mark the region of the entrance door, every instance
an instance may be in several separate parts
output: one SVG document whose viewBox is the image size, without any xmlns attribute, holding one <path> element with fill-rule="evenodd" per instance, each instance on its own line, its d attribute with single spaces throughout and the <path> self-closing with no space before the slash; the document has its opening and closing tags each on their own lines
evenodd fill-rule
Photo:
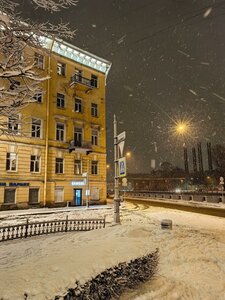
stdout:
<svg viewBox="0 0 225 300">
<path fill-rule="evenodd" d="M 74 189 L 74 205 L 77 206 L 81 206 L 82 204 L 82 189 Z"/>
</svg>

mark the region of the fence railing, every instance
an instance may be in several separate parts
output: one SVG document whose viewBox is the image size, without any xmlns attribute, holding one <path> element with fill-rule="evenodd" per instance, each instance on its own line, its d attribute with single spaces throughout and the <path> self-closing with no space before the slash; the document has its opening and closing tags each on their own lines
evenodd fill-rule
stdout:
<svg viewBox="0 0 225 300">
<path fill-rule="evenodd" d="M 27 218 L 26 223 L 0 227 L 0 242 L 10 240 L 30 237 L 39 235 L 55 233 L 63 232 L 78 231 L 88 231 L 96 229 L 105 228 L 105 219 L 73 219 L 69 220 L 67 216 L 67 218 L 63 220 L 58 220 L 39 222 L 30 222 Z"/>
</svg>

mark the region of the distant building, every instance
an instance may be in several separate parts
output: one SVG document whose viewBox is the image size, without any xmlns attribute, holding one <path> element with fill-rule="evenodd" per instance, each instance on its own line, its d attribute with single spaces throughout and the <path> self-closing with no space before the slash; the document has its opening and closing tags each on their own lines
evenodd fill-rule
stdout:
<svg viewBox="0 0 225 300">
<path fill-rule="evenodd" d="M 128 190 L 133 191 L 173 191 L 177 188 L 179 188 L 184 185 L 185 180 L 185 176 L 170 177 L 154 176 L 150 174 L 128 174 L 127 178 L 128 182 Z"/>
<path fill-rule="evenodd" d="M 50 56 L 47 52 L 38 49 L 31 53 L 37 66 L 37 70 L 43 72 L 44 75 L 50 75 L 51 79 L 46 81 L 41 84 L 42 91 L 35 95 L 35 102 L 22 109 L 16 120 L 10 118 L 6 121 L 11 132 L 10 136 L 0 135 L 0 208 L 4 209 L 20 207 L 43 206 L 61 206 L 69 202 L 73 205 L 84 205 L 88 198 L 95 203 L 103 203 L 106 198 L 106 152 L 105 87 L 106 79 L 111 63 L 107 61 L 60 40 L 53 41 L 46 38 L 45 45 L 51 52 Z"/>
</svg>

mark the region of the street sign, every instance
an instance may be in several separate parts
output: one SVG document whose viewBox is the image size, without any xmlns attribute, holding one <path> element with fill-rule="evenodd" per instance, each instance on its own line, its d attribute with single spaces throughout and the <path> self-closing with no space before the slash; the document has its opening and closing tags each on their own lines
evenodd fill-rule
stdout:
<svg viewBox="0 0 225 300">
<path fill-rule="evenodd" d="M 121 141 L 118 145 L 119 150 L 120 154 L 119 156 L 122 157 L 123 155 L 123 153 L 125 141 Z"/>
<path fill-rule="evenodd" d="M 124 157 L 119 159 L 118 160 L 118 176 L 121 177 L 125 177 L 126 175 L 126 158 Z"/>
<path fill-rule="evenodd" d="M 120 142 L 125 140 L 126 138 L 126 132 L 124 131 L 118 135 L 117 136 L 117 144 L 120 143 Z"/>
<path fill-rule="evenodd" d="M 122 178 L 122 186 L 127 186 L 127 178 L 123 177 L 125 178 Z"/>
</svg>

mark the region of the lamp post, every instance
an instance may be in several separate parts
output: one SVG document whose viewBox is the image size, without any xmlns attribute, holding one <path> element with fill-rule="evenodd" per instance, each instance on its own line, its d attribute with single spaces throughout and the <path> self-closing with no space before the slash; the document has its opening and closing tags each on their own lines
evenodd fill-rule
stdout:
<svg viewBox="0 0 225 300">
<path fill-rule="evenodd" d="M 86 208 L 88 209 L 90 205 L 89 200 L 90 191 L 89 188 L 89 158 L 87 161 L 87 170 L 86 177 L 87 183 L 86 181 L 87 186 L 86 195 Z"/>
</svg>

